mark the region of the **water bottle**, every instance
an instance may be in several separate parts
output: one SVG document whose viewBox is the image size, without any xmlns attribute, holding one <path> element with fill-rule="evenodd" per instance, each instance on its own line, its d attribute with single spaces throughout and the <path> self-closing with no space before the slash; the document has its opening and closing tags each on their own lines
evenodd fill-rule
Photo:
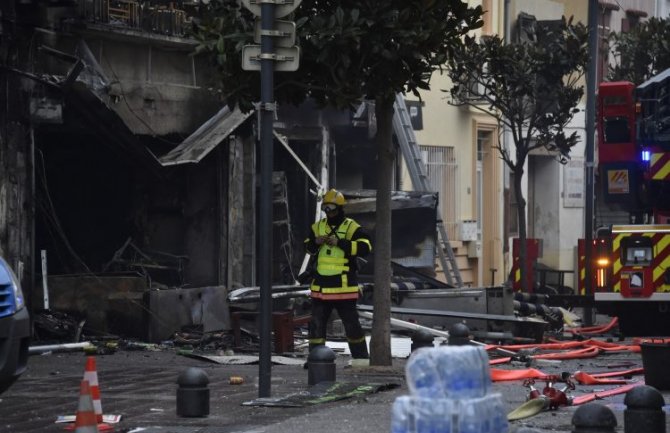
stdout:
<svg viewBox="0 0 670 433">
<path fill-rule="evenodd" d="M 409 388 L 413 396 L 429 398 L 442 398 L 445 396 L 442 386 L 442 381 L 433 355 L 437 349 L 425 347 L 417 350 L 412 354 L 406 365 L 406 376 Z"/>
<path fill-rule="evenodd" d="M 458 425 L 459 433 L 509 433 L 509 428 L 503 403 L 500 394 L 490 394 L 483 397 L 466 399 L 459 400 L 459 409 L 457 413 L 456 425 Z"/>
<path fill-rule="evenodd" d="M 492 400 L 492 433 L 509 433 L 509 423 L 507 417 L 505 406 L 503 402 L 501 394 L 498 393 L 489 395 Z"/>
<path fill-rule="evenodd" d="M 452 433 L 452 421 L 455 414 L 455 401 L 450 399 L 438 399 L 432 401 L 433 419 L 432 425 L 433 429 L 430 433 Z"/>
<path fill-rule="evenodd" d="M 453 414 L 453 401 L 449 399 L 433 399 L 417 398 L 416 411 L 416 433 L 451 433 L 451 422 Z"/>
<path fill-rule="evenodd" d="M 481 397 L 487 394 L 491 386 L 490 370 L 487 353 L 482 347 L 470 346 L 440 346 L 436 354 L 438 369 L 443 391 L 446 397 L 456 399 Z"/>
<path fill-rule="evenodd" d="M 408 396 L 400 396 L 395 399 L 392 408 L 391 433 L 412 433 L 414 430 L 413 423 L 414 413 L 412 397 Z"/>
<path fill-rule="evenodd" d="M 459 403 L 450 399 L 438 399 L 409 396 L 399 396 L 394 402 L 392 409 L 391 433 L 452 433 L 452 421 L 456 415 L 454 407 Z"/>
<path fill-rule="evenodd" d="M 456 424 L 458 427 L 458 433 L 483 433 L 481 427 L 481 419 L 485 416 L 483 407 L 480 401 L 480 399 L 468 398 L 459 401 L 459 407 Z"/>
</svg>

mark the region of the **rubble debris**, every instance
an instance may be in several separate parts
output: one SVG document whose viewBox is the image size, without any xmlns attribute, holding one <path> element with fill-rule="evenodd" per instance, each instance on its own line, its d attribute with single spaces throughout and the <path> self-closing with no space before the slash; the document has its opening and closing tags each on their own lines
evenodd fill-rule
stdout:
<svg viewBox="0 0 670 433">
<path fill-rule="evenodd" d="M 177 354 L 184 356 L 226 365 L 242 365 L 257 364 L 259 361 L 259 355 L 218 355 L 198 353 L 192 351 L 182 350 Z M 271 358 L 271 362 L 275 364 L 286 365 L 298 365 L 302 366 L 304 363 L 304 359 L 298 358 L 293 358 L 285 356 L 277 356 L 273 355 Z"/>
<path fill-rule="evenodd" d="M 313 386 L 310 390 L 288 395 L 283 397 L 268 397 L 260 398 L 242 403 L 243 406 L 293 407 L 303 407 L 323 403 L 327 403 L 339 400 L 355 397 L 363 397 L 366 395 L 395 388 L 401 385 L 397 383 L 364 383 L 342 382 L 322 382 Z"/>
<path fill-rule="evenodd" d="M 68 343 L 47 345 L 35 346 L 30 346 L 28 351 L 29 355 L 35 354 L 39 354 L 49 352 L 69 351 L 76 350 L 83 350 L 89 347 L 94 347 L 90 341 L 84 341 L 86 342 L 74 343 Z"/>
<path fill-rule="evenodd" d="M 229 384 L 234 385 L 240 385 L 244 383 L 244 378 L 241 376 L 230 376 L 229 380 Z"/>
<path fill-rule="evenodd" d="M 35 314 L 33 318 L 33 341 L 61 341 L 78 342 L 81 338 L 83 328 L 86 322 L 84 318 L 75 315 L 57 311 L 43 310 Z"/>
</svg>

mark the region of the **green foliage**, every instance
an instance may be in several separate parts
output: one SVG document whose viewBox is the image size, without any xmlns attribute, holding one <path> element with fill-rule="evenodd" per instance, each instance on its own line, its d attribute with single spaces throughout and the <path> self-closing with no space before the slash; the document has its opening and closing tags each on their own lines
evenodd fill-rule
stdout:
<svg viewBox="0 0 670 433">
<path fill-rule="evenodd" d="M 275 74 L 275 98 L 280 102 L 298 104 L 309 95 L 321 104 L 343 108 L 351 106 L 362 98 L 392 98 L 397 92 L 410 91 L 416 94 L 422 89 L 428 89 L 431 72 L 446 62 L 448 52 L 460 42 L 460 37 L 471 30 L 481 26 L 482 7 L 470 8 L 466 2 L 458 0 L 304 0 L 290 18 L 297 24 L 297 41 L 301 49 L 300 68 L 297 72 Z M 241 70 L 241 50 L 244 43 L 252 43 L 253 17 L 233 0 L 212 0 L 202 22 L 195 26 L 194 32 L 199 42 L 198 52 L 207 53 L 219 72 L 217 87 L 229 105 L 239 104 L 244 109 L 250 109 L 251 101 L 260 100 L 259 75 Z"/>
<path fill-rule="evenodd" d="M 247 95 L 253 92 L 258 86 L 258 76 L 252 73 L 240 74 L 242 47 L 248 43 L 253 43 L 254 17 L 252 13 L 241 6 L 239 0 L 213 0 L 206 6 L 200 6 L 204 9 L 202 14 L 203 18 L 194 22 L 191 34 L 198 42 L 194 55 L 206 55 L 210 63 L 219 74 L 215 77 L 211 77 L 210 85 L 213 91 L 217 92 L 224 101 L 235 95 L 235 102 L 246 110 L 253 108 L 252 102 L 259 99 L 250 99 Z"/>
<path fill-rule="evenodd" d="M 623 80 L 632 82 L 638 86 L 649 78 L 665 70 L 670 68 L 670 20 L 652 17 L 627 32 L 612 32 L 609 36 L 610 50 L 614 56 L 615 63 L 609 67 L 608 76 L 609 81 L 618 81 Z"/>
<path fill-rule="evenodd" d="M 515 158 L 511 156 L 508 149 L 499 148 L 502 157 L 512 170 L 522 170 L 527 155 L 531 150 L 542 147 L 559 154 L 560 160 L 565 161 L 571 149 L 579 141 L 576 133 L 566 135 L 565 128 L 574 116 L 575 108 L 583 95 L 583 86 L 579 85 L 579 80 L 583 75 L 588 62 L 587 47 L 587 30 L 581 23 L 574 24 L 564 18 L 558 27 L 537 26 L 537 42 L 507 44 L 498 36 L 478 38 L 467 36 L 462 46 L 455 44 L 448 62 L 448 73 L 454 85 L 450 90 L 453 104 L 469 105 L 487 113 L 498 120 L 499 124 L 510 127 L 515 146 Z"/>
</svg>

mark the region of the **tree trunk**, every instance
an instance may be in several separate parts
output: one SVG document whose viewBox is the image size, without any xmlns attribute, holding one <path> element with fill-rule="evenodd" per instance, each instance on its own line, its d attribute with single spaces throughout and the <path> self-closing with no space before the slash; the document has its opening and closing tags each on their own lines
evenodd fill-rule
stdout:
<svg viewBox="0 0 670 433">
<path fill-rule="evenodd" d="M 392 362 L 390 343 L 390 317 L 391 295 L 390 291 L 391 273 L 391 193 L 394 156 L 392 138 L 393 99 L 378 97 L 375 102 L 375 110 L 377 121 L 377 180 L 375 242 L 373 246 L 374 256 L 374 291 L 373 300 L 374 312 L 370 345 L 371 365 L 384 366 L 390 366 Z"/>
<path fill-rule="evenodd" d="M 522 291 L 527 292 L 529 291 L 527 274 L 533 271 L 526 268 L 527 247 L 526 242 L 527 237 L 526 206 L 526 202 L 523 196 L 522 187 L 522 181 L 524 172 L 522 164 L 517 163 L 517 164 L 513 172 L 514 176 L 514 191 L 517 203 L 518 216 L 519 244 L 519 266 Z"/>
</svg>

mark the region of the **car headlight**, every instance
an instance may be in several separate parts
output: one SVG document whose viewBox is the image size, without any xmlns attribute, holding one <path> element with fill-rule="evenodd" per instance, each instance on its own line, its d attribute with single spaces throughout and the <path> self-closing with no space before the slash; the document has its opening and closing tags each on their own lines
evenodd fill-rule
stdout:
<svg viewBox="0 0 670 433">
<path fill-rule="evenodd" d="M 20 310 L 25 307 L 25 299 L 18 279 L 11 268 L 4 259 L 0 258 L 0 287 L 4 287 L 6 290 L 11 291 L 10 305 L 6 305 L 9 309 L 8 313 L 12 314 Z"/>
</svg>

